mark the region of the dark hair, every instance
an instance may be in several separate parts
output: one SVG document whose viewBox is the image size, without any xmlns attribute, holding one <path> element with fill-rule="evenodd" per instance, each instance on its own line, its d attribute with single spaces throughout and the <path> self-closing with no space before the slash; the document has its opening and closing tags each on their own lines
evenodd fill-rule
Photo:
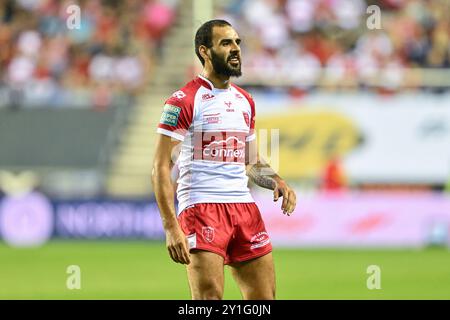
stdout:
<svg viewBox="0 0 450 320">
<path fill-rule="evenodd" d="M 208 48 L 210 48 L 213 46 L 212 41 L 212 37 L 213 37 L 212 33 L 213 27 L 217 26 L 221 27 L 226 26 L 232 26 L 228 21 L 222 20 L 217 19 L 215 20 L 211 20 L 206 22 L 200 26 L 196 33 L 195 38 L 195 52 L 197 56 L 204 67 L 205 61 L 199 52 L 199 48 L 202 44 Z"/>
</svg>

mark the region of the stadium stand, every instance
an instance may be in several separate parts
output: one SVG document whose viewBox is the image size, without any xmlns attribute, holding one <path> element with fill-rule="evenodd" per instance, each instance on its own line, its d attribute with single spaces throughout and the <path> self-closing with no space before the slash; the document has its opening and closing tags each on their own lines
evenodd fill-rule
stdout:
<svg viewBox="0 0 450 320">
<path fill-rule="evenodd" d="M 195 16 L 193 0 L 179 1 L 175 0 L 79 1 L 82 14 L 80 30 L 69 30 L 65 25 L 67 2 L 63 1 L 4 1 L 0 7 L 0 100 L 2 140 L 1 150 L 16 150 L 21 159 L 14 158 L 13 153 L 2 151 L 0 169 L 21 167 L 36 170 L 43 167 L 101 168 L 104 178 L 95 192 L 119 197 L 147 197 L 151 192 L 150 174 L 156 125 L 159 119 L 162 101 L 200 70 L 193 51 L 193 30 L 203 22 Z M 332 1 L 276 0 L 229 0 L 214 1 L 215 17 L 227 19 L 238 29 L 243 40 L 243 77 L 236 81 L 250 90 L 261 101 L 277 101 L 277 105 L 289 98 L 299 98 L 314 92 L 382 93 L 429 92 L 446 93 L 450 85 L 450 64 L 449 1 L 390 1 L 336 0 Z M 70 153 L 52 156 L 59 147 L 54 135 L 46 147 L 39 148 L 45 136 L 43 127 L 24 127 L 31 118 L 62 133 L 67 146 L 80 146 L 87 136 L 91 138 L 79 154 L 75 154 L 78 147 L 68 148 Z M 369 30 L 365 24 L 369 15 L 365 10 L 372 4 L 380 5 L 383 14 L 381 30 Z M 29 156 L 19 153 L 18 136 L 24 149 L 29 149 Z M 69 129 L 77 127 L 82 128 L 79 132 Z M 69 122 L 77 118 L 76 126 Z M 98 142 L 97 150 L 92 146 Z"/>
<path fill-rule="evenodd" d="M 259 1 L 237 0 L 222 8 L 221 15 L 232 22 L 244 37 L 245 69 L 241 84 L 261 86 L 288 85 L 306 90 L 319 87 L 329 90 L 374 88 L 391 91 L 409 89 L 435 88 L 439 91 L 445 91 L 449 84 L 450 51 L 449 47 L 450 5 L 448 1 L 396 1 L 386 0 L 380 1 L 348 0 L 322 1 L 292 0 L 273 0 Z M 374 4 L 380 7 L 380 29 L 368 29 L 367 22 L 373 11 L 367 12 L 367 8 Z"/>
<path fill-rule="evenodd" d="M 147 131 L 153 116 L 148 113 L 148 92 L 154 93 L 159 90 L 153 82 L 162 83 L 160 78 L 155 81 L 156 69 L 162 56 L 163 40 L 174 23 L 177 1 L 94 1 L 80 1 L 80 29 L 68 29 L 67 24 L 69 1 L 4 1 L 0 6 L 0 98 L 0 127 L 1 135 L 0 170 L 31 170 L 39 173 L 41 181 L 59 181 L 50 177 L 56 174 L 76 189 L 76 176 L 88 168 L 110 177 L 111 184 L 106 177 L 92 191 L 91 196 L 111 192 L 117 189 L 133 191 L 133 185 L 148 181 L 147 172 L 134 174 L 133 160 L 136 156 L 128 146 L 130 142 L 138 141 L 139 151 L 143 151 L 149 164 L 151 160 L 147 150 L 149 137 L 146 133 L 141 140 L 135 138 L 143 129 Z M 58 188 L 53 186 L 51 194 L 58 197 Z M 140 126 L 132 119 L 138 119 Z"/>
</svg>

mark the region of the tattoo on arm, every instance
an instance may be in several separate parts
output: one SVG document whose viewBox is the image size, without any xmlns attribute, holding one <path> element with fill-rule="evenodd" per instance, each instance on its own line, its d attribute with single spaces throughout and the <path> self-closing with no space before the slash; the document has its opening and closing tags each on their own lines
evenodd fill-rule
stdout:
<svg viewBox="0 0 450 320">
<path fill-rule="evenodd" d="M 257 163 L 257 164 L 251 166 L 247 174 L 252 182 L 259 186 L 267 189 L 274 190 L 276 185 L 275 177 L 278 177 L 276 173 L 270 167 L 268 164 Z"/>
</svg>

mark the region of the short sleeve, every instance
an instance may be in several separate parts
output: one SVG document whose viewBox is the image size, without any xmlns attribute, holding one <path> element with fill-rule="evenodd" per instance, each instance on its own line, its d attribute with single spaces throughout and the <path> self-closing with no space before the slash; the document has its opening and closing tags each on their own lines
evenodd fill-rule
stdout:
<svg viewBox="0 0 450 320">
<path fill-rule="evenodd" d="M 191 125 L 193 116 L 192 107 L 187 101 L 187 99 L 179 98 L 179 95 L 174 95 L 165 101 L 165 102 L 157 130 L 158 133 L 166 135 L 178 140 L 183 141 L 188 129 Z"/>
<path fill-rule="evenodd" d="M 251 109 L 250 126 L 248 135 L 246 137 L 246 142 L 249 142 L 255 139 L 256 138 L 255 129 L 255 104 L 253 99 L 251 95 L 249 95 L 248 98 L 249 104 L 250 102 Z"/>
</svg>

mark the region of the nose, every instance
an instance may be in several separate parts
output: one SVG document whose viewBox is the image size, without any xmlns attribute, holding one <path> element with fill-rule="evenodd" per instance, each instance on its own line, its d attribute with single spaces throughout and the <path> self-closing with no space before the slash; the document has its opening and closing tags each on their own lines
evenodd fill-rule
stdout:
<svg viewBox="0 0 450 320">
<path fill-rule="evenodd" d="M 231 53 L 233 54 L 240 53 L 240 48 L 238 44 L 234 41 L 233 40 L 232 45 L 230 52 Z"/>
</svg>

